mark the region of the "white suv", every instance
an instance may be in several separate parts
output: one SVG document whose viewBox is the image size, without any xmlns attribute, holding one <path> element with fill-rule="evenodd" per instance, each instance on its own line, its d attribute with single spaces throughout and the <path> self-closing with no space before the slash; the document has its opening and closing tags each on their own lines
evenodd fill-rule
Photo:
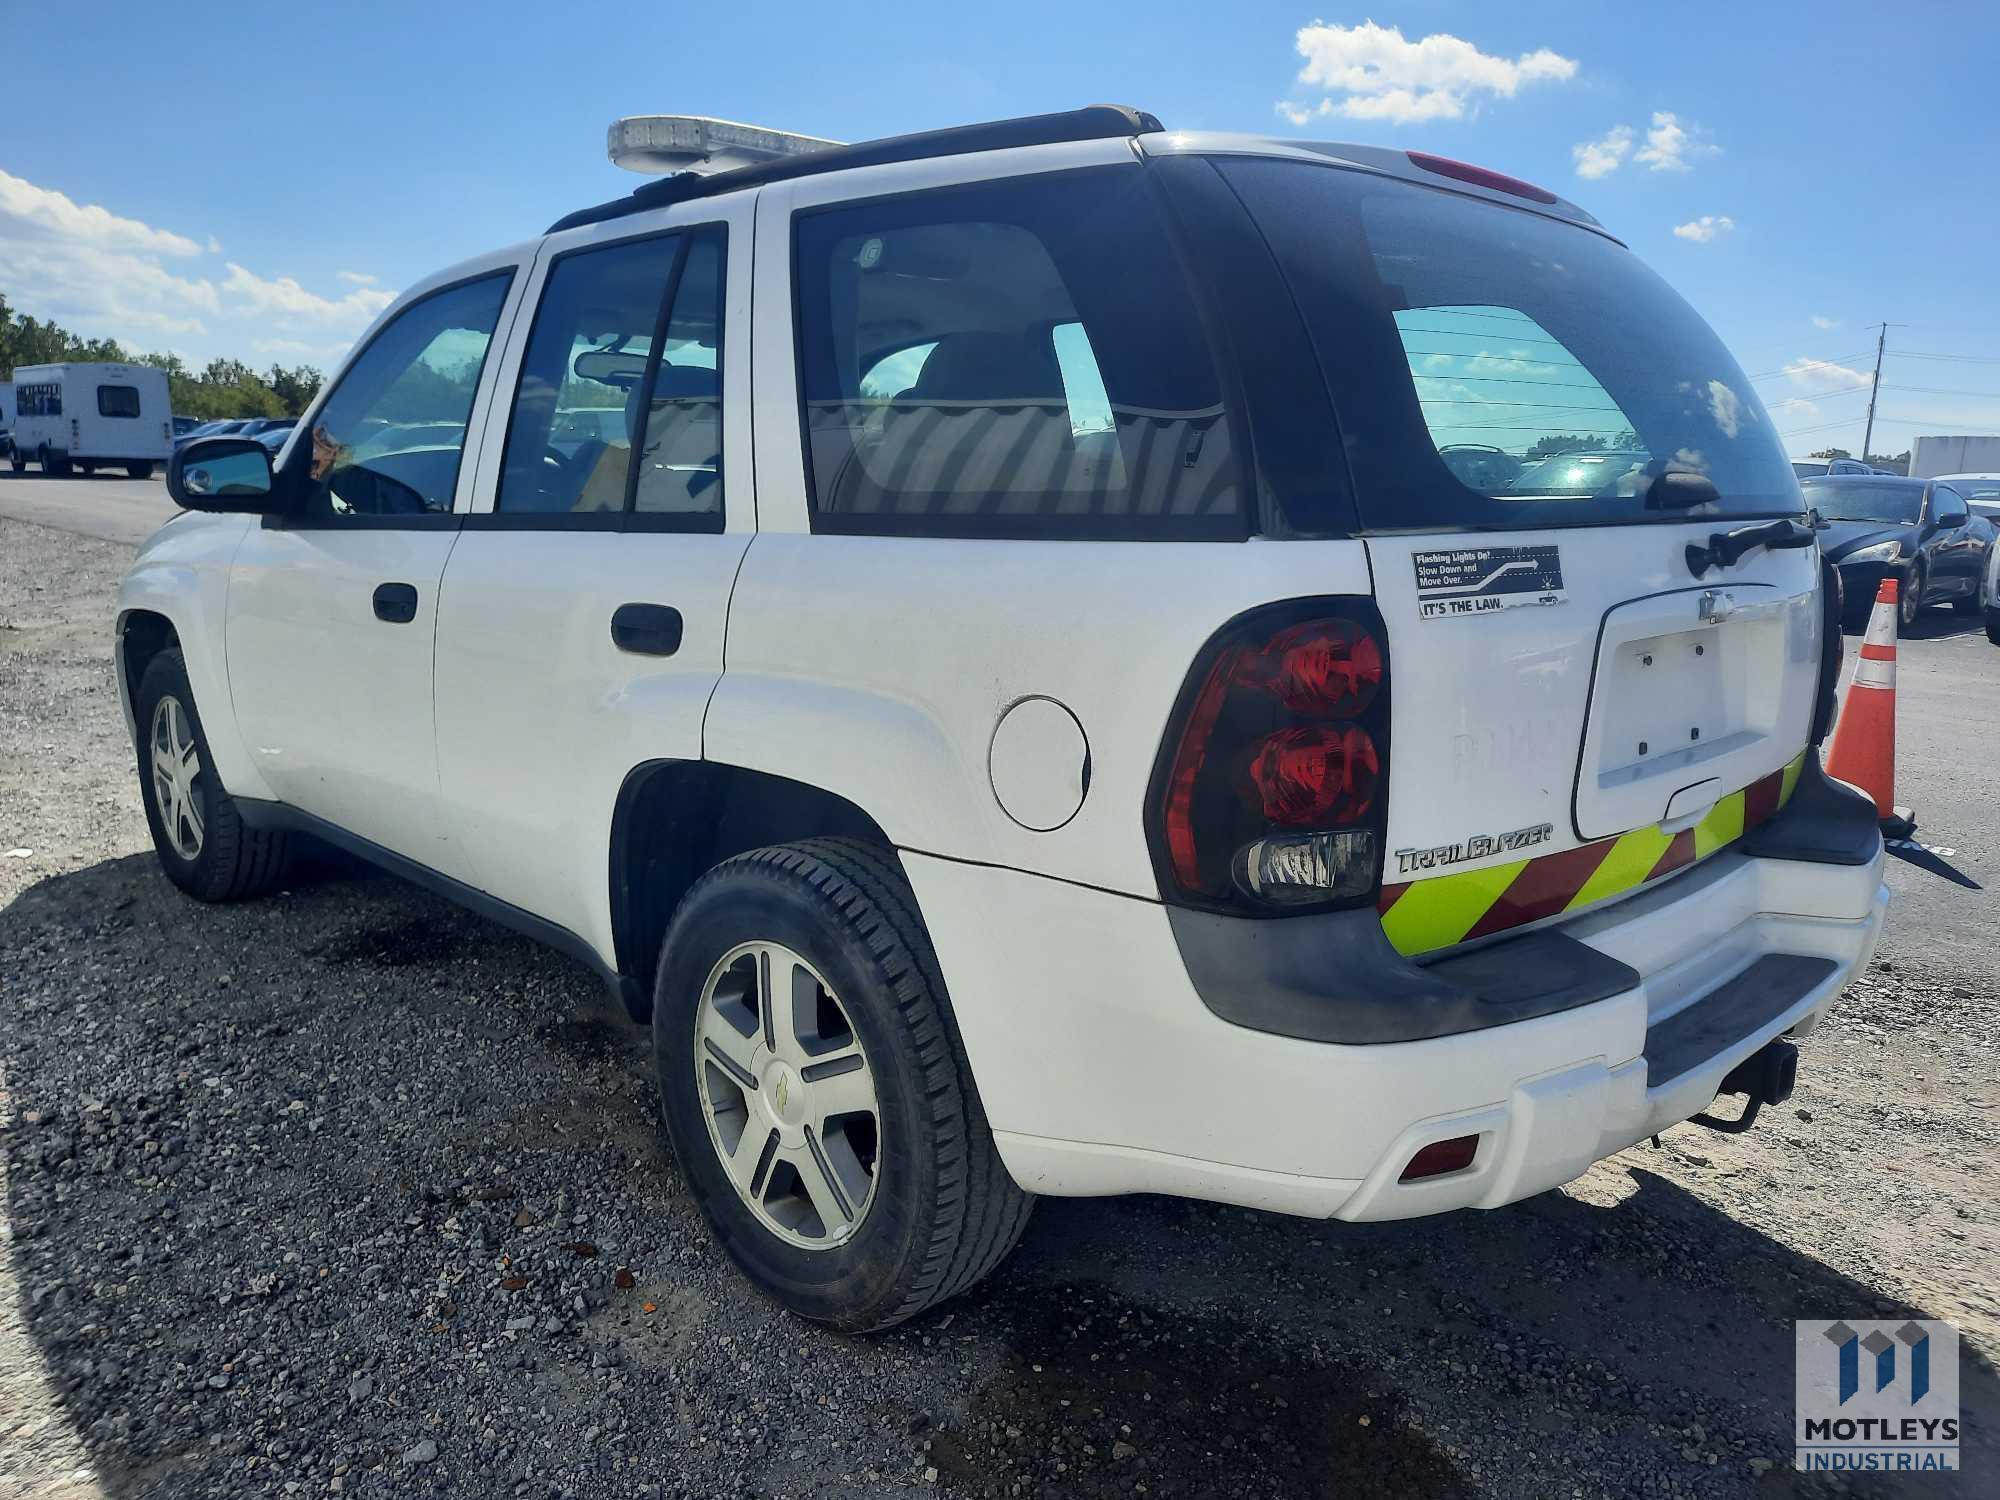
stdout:
<svg viewBox="0 0 2000 1500">
<path fill-rule="evenodd" d="M 1520 1200 L 1732 1093 L 1783 1098 L 1792 1048 L 1874 948 L 1886 902 L 1873 806 L 1819 771 L 1839 643 L 1794 474 L 1752 387 L 1703 321 L 1586 213 L 1527 183 L 1418 153 L 1164 132 L 1150 115 L 1103 106 L 671 176 L 406 291 L 356 349 L 278 457 L 235 437 L 184 446 L 170 476 L 183 516 L 146 544 L 119 597 L 118 655 L 153 835 L 168 876 L 202 900 L 270 890 L 297 835 L 337 844 L 545 939 L 595 969 L 654 1034 L 664 1120 L 692 1191 L 743 1270 L 792 1309 L 851 1329 L 885 1326 L 973 1283 L 1017 1241 L 1034 1195 L 1166 1192 L 1319 1217 L 1383 1219 Z M 579 413 L 624 410 L 609 438 Z"/>
</svg>

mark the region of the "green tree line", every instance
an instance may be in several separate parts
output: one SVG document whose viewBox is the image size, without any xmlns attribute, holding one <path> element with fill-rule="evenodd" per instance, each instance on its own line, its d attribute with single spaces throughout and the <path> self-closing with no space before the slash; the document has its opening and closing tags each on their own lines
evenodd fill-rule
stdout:
<svg viewBox="0 0 2000 1500">
<path fill-rule="evenodd" d="M 304 364 L 290 369 L 275 363 L 261 374 L 238 359 L 216 358 L 197 370 L 175 353 L 133 354 L 111 338 L 87 339 L 51 321 L 16 313 L 0 291 L 0 380 L 10 380 L 16 367 L 51 363 L 112 362 L 147 365 L 168 373 L 173 414 L 203 420 L 301 415 L 325 379 L 320 370 Z"/>
</svg>

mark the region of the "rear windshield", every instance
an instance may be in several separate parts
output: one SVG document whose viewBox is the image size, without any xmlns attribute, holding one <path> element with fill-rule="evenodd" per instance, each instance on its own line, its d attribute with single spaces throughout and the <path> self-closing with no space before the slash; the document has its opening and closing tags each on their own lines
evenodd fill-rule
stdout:
<svg viewBox="0 0 2000 1500">
<path fill-rule="evenodd" d="M 97 389 L 97 402 L 99 414 L 104 417 L 137 418 L 140 414 L 140 398 L 136 388 L 128 385 L 99 385 Z"/>
<path fill-rule="evenodd" d="M 1216 165 L 1255 217 L 1295 293 L 1333 396 L 1365 529 L 1480 529 L 1796 513 L 1802 509 L 1796 477 L 1754 390 L 1709 327 L 1630 252 L 1595 232 L 1457 194 L 1351 170 L 1270 159 L 1217 158 Z M 1681 484 L 1659 488 L 1700 502 L 1669 511 L 1646 506 L 1654 478 L 1671 468 L 1705 475 L 1717 493 Z M 1285 497 L 1291 521 L 1305 530 L 1321 529 L 1310 497 Z"/>
<path fill-rule="evenodd" d="M 1836 479 L 1820 482 L 1808 482 L 1804 487 L 1805 500 L 1826 519 L 1877 521 L 1887 523 L 1915 524 L 1919 520 L 1922 488 L 1898 482 L 1872 483 L 1864 479 Z"/>
</svg>

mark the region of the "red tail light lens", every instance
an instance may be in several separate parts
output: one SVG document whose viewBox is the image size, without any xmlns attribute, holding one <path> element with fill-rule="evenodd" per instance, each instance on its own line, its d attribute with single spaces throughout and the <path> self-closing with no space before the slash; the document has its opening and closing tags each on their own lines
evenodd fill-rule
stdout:
<svg viewBox="0 0 2000 1500">
<path fill-rule="evenodd" d="M 1155 774 L 1151 828 L 1165 896 L 1185 904 L 1261 914 L 1363 904 L 1379 888 L 1388 738 L 1387 663 L 1383 625 L 1371 601 L 1342 598 L 1296 601 L 1253 611 L 1228 624 L 1209 642 L 1191 672 Z"/>
<path fill-rule="evenodd" d="M 1251 759 L 1250 772 L 1267 819 L 1287 829 L 1352 823 L 1365 815 L 1372 803 L 1379 766 L 1374 744 L 1363 729 L 1313 726 L 1280 730 L 1266 738 Z"/>
</svg>

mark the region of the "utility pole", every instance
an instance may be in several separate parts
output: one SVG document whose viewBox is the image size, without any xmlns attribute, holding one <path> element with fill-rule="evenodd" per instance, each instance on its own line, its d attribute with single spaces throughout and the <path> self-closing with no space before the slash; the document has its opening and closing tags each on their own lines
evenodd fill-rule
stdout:
<svg viewBox="0 0 2000 1500">
<path fill-rule="evenodd" d="M 1864 434 L 1862 453 L 1856 456 L 1864 464 L 1869 463 L 1869 454 L 1872 441 L 1872 429 L 1875 413 L 1887 327 L 1892 325 L 1885 323 L 1878 325 L 1878 345 Z"/>
</svg>

